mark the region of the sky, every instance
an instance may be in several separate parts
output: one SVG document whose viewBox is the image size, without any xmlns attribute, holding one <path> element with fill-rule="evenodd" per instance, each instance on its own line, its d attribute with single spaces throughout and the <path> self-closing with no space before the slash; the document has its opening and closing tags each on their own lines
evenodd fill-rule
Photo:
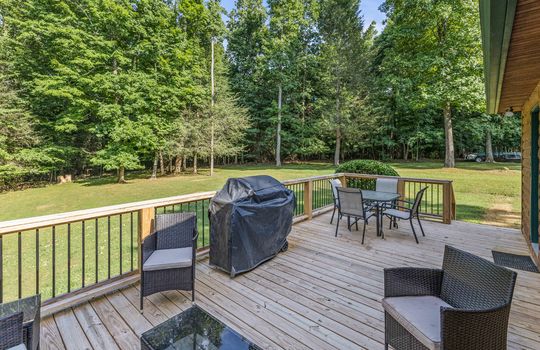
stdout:
<svg viewBox="0 0 540 350">
<path fill-rule="evenodd" d="M 380 33 L 384 27 L 382 22 L 386 16 L 378 10 L 379 7 L 384 0 L 361 0 L 361 12 L 364 18 L 364 22 L 367 27 L 372 21 L 376 21 L 378 33 Z M 222 6 L 228 11 L 232 10 L 234 7 L 235 0 L 222 0 Z M 266 0 L 263 1 L 266 3 Z"/>
</svg>

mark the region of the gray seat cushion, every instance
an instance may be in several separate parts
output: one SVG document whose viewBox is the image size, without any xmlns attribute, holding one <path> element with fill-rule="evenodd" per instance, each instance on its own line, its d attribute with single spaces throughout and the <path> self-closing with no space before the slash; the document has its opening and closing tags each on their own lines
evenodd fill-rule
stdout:
<svg viewBox="0 0 540 350">
<path fill-rule="evenodd" d="M 169 269 L 190 267 L 192 264 L 192 256 L 193 252 L 191 246 L 186 248 L 166 249 L 162 249 L 154 251 L 146 261 L 143 265 L 143 271 L 153 271 Z"/>
<path fill-rule="evenodd" d="M 410 217 L 410 212 L 408 211 L 403 211 L 395 209 L 385 209 L 384 214 L 390 215 L 398 218 L 408 220 Z"/>
<path fill-rule="evenodd" d="M 439 298 L 432 296 L 405 296 L 403 297 L 394 297 L 384 298 L 382 301 L 383 308 L 410 333 L 425 346 L 432 350 L 439 350 L 441 343 L 441 325 L 440 320 L 441 314 L 440 307 L 446 307 L 450 308 L 451 306 Z"/>
<path fill-rule="evenodd" d="M 18 345 L 10 348 L 7 350 L 27 350 L 26 346 L 24 345 L 26 344 L 20 344 Z"/>
</svg>

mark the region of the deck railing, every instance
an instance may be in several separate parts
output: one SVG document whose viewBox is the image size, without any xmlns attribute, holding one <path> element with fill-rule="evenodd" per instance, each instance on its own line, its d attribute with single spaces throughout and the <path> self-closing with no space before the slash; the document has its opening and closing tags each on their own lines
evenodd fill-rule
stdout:
<svg viewBox="0 0 540 350">
<path fill-rule="evenodd" d="M 139 202 L 10 221 L 0 222 L 0 302 L 5 302 L 41 292 L 45 307 L 42 313 L 49 314 L 72 305 L 136 282 L 138 278 L 140 241 L 152 232 L 153 221 L 156 214 L 174 212 L 197 212 L 199 239 L 198 243 L 200 255 L 207 252 L 210 231 L 207 212 L 210 200 L 215 195 L 213 191 Z M 353 174 L 334 174 L 284 181 L 284 185 L 296 194 L 295 222 L 308 219 L 332 209 L 333 199 L 329 179 L 338 178 L 348 186 L 366 189 L 374 187 L 374 180 L 380 176 Z M 423 187 L 428 187 L 421 206 L 421 215 L 425 218 L 437 220 L 449 224 L 455 215 L 455 202 L 451 181 L 426 179 L 398 178 L 399 192 L 404 199 L 413 199 L 416 192 Z"/>
</svg>

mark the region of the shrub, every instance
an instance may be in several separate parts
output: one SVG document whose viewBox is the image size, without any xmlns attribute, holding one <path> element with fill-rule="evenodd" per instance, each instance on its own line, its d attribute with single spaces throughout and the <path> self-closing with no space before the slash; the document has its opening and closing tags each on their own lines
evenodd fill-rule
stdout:
<svg viewBox="0 0 540 350">
<path fill-rule="evenodd" d="M 399 176 L 396 170 L 389 165 L 375 160 L 352 160 L 339 165 L 336 169 L 336 173 L 352 173 L 376 175 L 393 176 Z M 375 190 L 375 180 L 365 179 L 350 179 L 348 182 L 348 186 L 369 190 Z"/>
</svg>

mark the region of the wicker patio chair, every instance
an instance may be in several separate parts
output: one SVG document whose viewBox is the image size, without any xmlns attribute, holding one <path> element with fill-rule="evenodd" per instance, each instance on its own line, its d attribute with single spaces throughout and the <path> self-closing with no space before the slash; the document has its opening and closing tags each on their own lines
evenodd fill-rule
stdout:
<svg viewBox="0 0 540 350">
<path fill-rule="evenodd" d="M 16 314 L 22 314 L 22 322 L 20 326 L 22 334 L 22 342 L 28 350 L 35 350 L 39 348 L 40 336 L 40 322 L 41 316 L 40 312 L 41 308 L 41 297 L 40 294 L 24 298 L 1 304 L 0 305 L 0 318 L 6 317 L 8 318 Z M 0 334 L 0 344 L 4 342 L 1 341 L 3 338 Z M 2 345 L 0 345 L 0 349 L 2 349 Z"/>
<path fill-rule="evenodd" d="M 0 319 L 0 350 L 4 350 L 11 349 L 19 346 L 22 350 L 27 348 L 23 345 L 23 312 L 18 312 Z"/>
<path fill-rule="evenodd" d="M 417 350 L 475 350 L 479 349 L 502 350 L 507 348 L 507 334 L 509 314 L 517 273 L 469 253 L 446 245 L 442 269 L 407 268 L 392 268 L 384 270 L 384 297 L 382 304 L 385 311 L 385 350 L 390 346 L 398 350 L 412 349 Z"/>
<path fill-rule="evenodd" d="M 143 297 L 162 291 L 173 290 L 187 290 L 192 292 L 192 301 L 194 301 L 195 295 L 194 281 L 195 277 L 195 262 L 198 237 L 196 215 L 195 213 L 173 213 L 156 215 L 155 222 L 155 232 L 144 240 L 142 248 L 142 265 L 140 299 L 140 309 L 143 310 Z"/>
<path fill-rule="evenodd" d="M 331 185 L 332 190 L 333 202 L 334 206 L 332 215 L 330 223 L 332 224 L 336 211 L 338 208 L 338 196 L 337 189 L 343 186 L 339 179 L 331 179 L 329 181 Z M 339 212 L 338 214 L 338 220 L 342 218 L 340 217 L 339 216 Z"/>
<path fill-rule="evenodd" d="M 356 228 L 358 231 L 358 221 L 363 221 L 362 245 L 364 242 L 367 221 L 376 214 L 371 211 L 371 207 L 364 202 L 361 189 L 354 188 L 337 187 L 338 201 L 338 217 L 335 234 L 336 238 L 339 227 L 339 217 L 347 216 L 348 220 L 347 224 L 350 231 L 353 224 L 356 224 Z M 351 224 L 351 216 L 354 220 Z"/>
<path fill-rule="evenodd" d="M 416 232 L 412 220 L 416 218 L 423 237 L 425 234 L 419 215 L 419 210 L 422 199 L 427 187 L 425 187 L 416 194 L 414 202 L 407 201 L 403 200 L 396 200 L 396 201 L 392 208 L 384 208 L 383 215 L 389 217 L 390 221 L 390 225 L 389 228 L 391 228 L 393 223 L 397 227 L 397 219 L 409 220 L 410 224 L 415 240 L 417 244 L 419 243 Z"/>
</svg>

